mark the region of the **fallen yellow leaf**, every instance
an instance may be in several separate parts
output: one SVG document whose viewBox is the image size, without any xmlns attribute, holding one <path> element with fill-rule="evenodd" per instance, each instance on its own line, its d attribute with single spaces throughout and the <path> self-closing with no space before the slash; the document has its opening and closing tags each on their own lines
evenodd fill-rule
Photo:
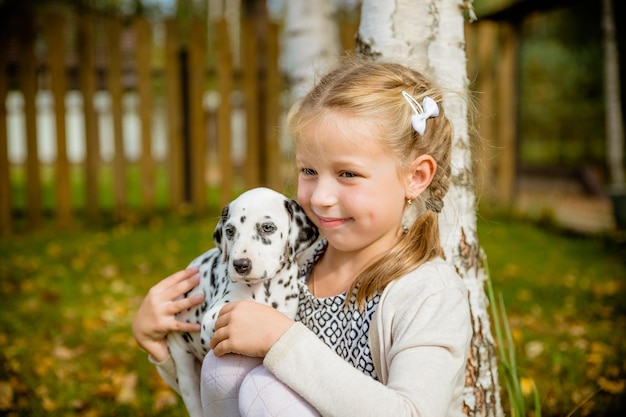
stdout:
<svg viewBox="0 0 626 417">
<path fill-rule="evenodd" d="M 522 377 L 520 380 L 520 387 L 523 395 L 526 396 L 530 396 L 533 392 L 533 388 L 534 384 L 532 379 L 526 377 Z"/>
<path fill-rule="evenodd" d="M 14 400 L 14 393 L 13 388 L 9 382 L 4 381 L 0 381 L 0 410 L 8 410 L 12 408 Z"/>
<path fill-rule="evenodd" d="M 39 385 L 35 390 L 41 401 L 44 410 L 49 412 L 53 411 L 57 408 L 57 404 L 51 399 L 48 387 L 43 385 Z"/>
<path fill-rule="evenodd" d="M 176 405 L 178 400 L 177 394 L 170 389 L 160 389 L 154 393 L 153 405 L 152 408 L 155 413 L 160 411 L 168 407 L 172 407 Z"/>
<path fill-rule="evenodd" d="M 55 364 L 55 362 L 53 358 L 48 356 L 41 356 L 40 358 L 39 356 L 37 367 L 34 368 L 35 373 L 40 377 L 49 374 L 50 371 Z"/>
<path fill-rule="evenodd" d="M 620 380 L 612 381 L 602 376 L 599 377 L 597 382 L 603 390 L 611 394 L 619 394 L 623 393 L 626 386 L 626 380 Z"/>
<path fill-rule="evenodd" d="M 117 381 L 118 387 L 118 392 L 116 398 L 116 402 L 123 404 L 134 404 L 137 400 L 137 388 L 138 376 L 136 372 L 131 372 L 124 375 Z"/>
</svg>

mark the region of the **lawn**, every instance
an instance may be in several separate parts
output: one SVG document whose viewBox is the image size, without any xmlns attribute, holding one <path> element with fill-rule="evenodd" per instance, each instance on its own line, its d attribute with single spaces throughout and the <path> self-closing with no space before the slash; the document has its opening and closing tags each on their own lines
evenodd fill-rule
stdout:
<svg viewBox="0 0 626 417">
<path fill-rule="evenodd" d="M 523 387 L 529 395 L 531 379 L 538 386 L 543 415 L 550 416 L 583 415 L 601 416 L 623 415 L 626 410 L 626 339 L 626 311 L 624 307 L 626 275 L 626 246 L 623 236 L 583 236 L 559 230 L 548 224 L 534 224 L 521 220 L 502 219 L 489 221 L 482 219 L 479 230 L 480 242 L 487 254 L 494 290 L 503 294 L 516 349 Z"/>
<path fill-rule="evenodd" d="M 159 279 L 183 267 L 197 255 L 212 245 L 212 231 L 217 219 L 215 215 L 202 218 L 186 217 L 156 217 L 148 221 L 121 224 L 108 228 L 62 232 L 48 231 L 0 238 L 0 346 L 0 415 L 185 416 L 181 401 L 164 384 L 132 339 L 130 327 L 134 313 L 147 289 Z M 503 294 L 515 341 L 523 388 L 527 389 L 531 379 L 537 384 L 543 404 L 543 416 L 565 416 L 579 406 L 574 415 L 614 415 L 625 411 L 626 347 L 624 340 L 626 310 L 623 303 L 626 272 L 624 244 L 605 236 L 588 237 L 565 234 L 559 230 L 506 217 L 492 217 L 480 221 L 480 241 L 487 253 L 495 291 Z"/>
</svg>

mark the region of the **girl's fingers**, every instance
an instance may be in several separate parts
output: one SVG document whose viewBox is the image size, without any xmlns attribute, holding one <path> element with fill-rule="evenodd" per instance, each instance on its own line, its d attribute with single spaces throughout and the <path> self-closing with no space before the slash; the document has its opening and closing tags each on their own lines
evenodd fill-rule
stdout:
<svg viewBox="0 0 626 417">
<path fill-rule="evenodd" d="M 153 288 L 157 292 L 163 292 L 174 289 L 179 286 L 185 286 L 189 285 L 189 279 L 193 277 L 197 274 L 199 270 L 198 267 L 191 267 L 184 270 L 178 271 L 157 283 Z M 196 286 L 195 284 L 190 287 Z"/>
<path fill-rule="evenodd" d="M 192 267 L 175 273 L 168 278 L 172 278 L 169 286 L 170 288 L 185 287 L 192 287 L 198 284 L 197 282 L 190 284 L 190 280 L 192 281 L 197 277 L 199 280 L 199 269 L 196 267 Z"/>
<path fill-rule="evenodd" d="M 188 309 L 204 302 L 205 298 L 203 294 L 197 294 L 190 297 L 180 299 L 175 301 L 171 303 L 171 310 L 173 311 L 172 315 Z"/>
<path fill-rule="evenodd" d="M 217 357 L 229 352 L 241 354 L 247 356 L 264 357 L 267 352 L 286 330 L 293 324 L 293 320 L 269 306 L 253 302 L 240 301 L 226 304 L 221 310 L 215 324 L 215 331 L 209 344 Z"/>
<path fill-rule="evenodd" d="M 198 323 L 189 323 L 176 320 L 175 329 L 175 331 L 182 332 L 187 332 L 192 333 L 201 331 L 201 325 Z"/>
<path fill-rule="evenodd" d="M 227 353 L 231 353 L 232 351 L 228 345 L 228 338 L 226 330 L 223 328 L 216 330 L 213 335 L 209 343 L 210 348 L 213 350 L 215 355 L 219 357 Z"/>
<path fill-rule="evenodd" d="M 227 325 L 228 321 L 228 317 L 226 313 L 225 315 L 223 307 L 215 322 L 214 327 L 215 331 L 213 332 L 215 333 Z"/>
<path fill-rule="evenodd" d="M 220 321 L 220 319 L 228 314 L 234 309 L 237 307 L 240 302 L 229 302 L 231 303 L 226 303 L 220 310 L 218 315 L 218 319 L 217 319 L 216 324 L 217 326 L 217 321 Z"/>
<path fill-rule="evenodd" d="M 182 295 L 188 292 L 195 287 L 200 283 L 200 275 L 196 270 L 196 273 L 190 275 L 182 281 L 176 284 L 173 288 L 173 292 L 178 296 Z"/>
<path fill-rule="evenodd" d="M 157 303 L 164 303 L 172 301 L 188 292 L 199 284 L 200 280 L 200 276 L 196 269 L 187 269 L 189 270 L 180 271 L 161 281 L 149 290 L 149 297 Z"/>
</svg>

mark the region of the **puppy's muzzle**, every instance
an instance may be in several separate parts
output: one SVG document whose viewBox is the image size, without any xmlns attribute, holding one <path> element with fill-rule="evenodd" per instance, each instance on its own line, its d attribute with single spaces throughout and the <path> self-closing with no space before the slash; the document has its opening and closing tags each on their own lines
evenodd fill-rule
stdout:
<svg viewBox="0 0 626 417">
<path fill-rule="evenodd" d="M 246 258 L 241 258 L 233 261 L 233 266 L 236 272 L 241 275 L 244 276 L 249 274 L 252 269 L 252 262 L 250 259 Z"/>
</svg>

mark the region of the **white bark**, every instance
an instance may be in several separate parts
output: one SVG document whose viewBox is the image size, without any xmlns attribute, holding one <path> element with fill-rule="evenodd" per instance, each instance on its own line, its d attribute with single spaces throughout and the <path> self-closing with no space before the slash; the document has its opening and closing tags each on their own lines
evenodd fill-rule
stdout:
<svg viewBox="0 0 626 417">
<path fill-rule="evenodd" d="M 450 188 L 445 200 L 445 207 L 440 219 L 442 241 L 447 259 L 457 270 L 469 289 L 474 333 L 467 370 L 468 384 L 465 395 L 465 411 L 468 415 L 485 416 L 503 416 L 501 403 L 494 341 L 491 333 L 487 299 L 484 289 L 486 274 L 481 262 L 481 251 L 477 236 L 475 197 L 473 186 L 471 155 L 468 128 L 468 110 L 466 98 L 468 93 L 462 0 L 363 0 L 358 48 L 361 53 L 376 59 L 400 62 L 433 78 L 445 90 L 443 107 L 454 129 L 452 160 L 452 175 Z"/>
<path fill-rule="evenodd" d="M 291 90 L 291 102 L 305 95 L 313 86 L 317 79 L 333 68 L 337 64 L 340 51 L 340 43 L 337 25 L 333 18 L 335 8 L 332 0 L 319 0 L 314 2 L 309 0 L 290 0 L 286 2 L 281 63 L 281 67 L 287 76 Z"/>
</svg>

